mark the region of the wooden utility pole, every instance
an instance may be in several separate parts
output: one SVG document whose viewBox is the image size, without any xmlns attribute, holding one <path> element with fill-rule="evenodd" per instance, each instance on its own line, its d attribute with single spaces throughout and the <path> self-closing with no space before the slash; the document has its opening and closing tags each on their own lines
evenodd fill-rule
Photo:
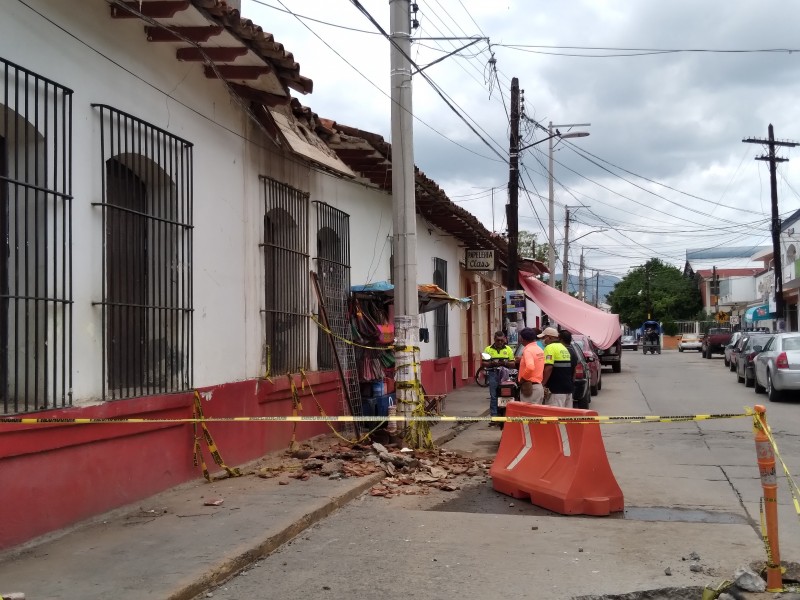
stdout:
<svg viewBox="0 0 800 600">
<path fill-rule="evenodd" d="M 743 139 L 743 143 L 754 143 L 768 145 L 768 154 L 755 158 L 759 160 L 769 162 L 771 193 L 771 227 L 774 267 L 774 289 L 777 320 L 785 322 L 785 306 L 783 296 L 782 269 L 780 238 L 781 222 L 779 217 L 777 187 L 776 166 L 778 162 L 788 162 L 786 158 L 777 157 L 775 151 L 776 146 L 789 147 L 796 147 L 798 143 L 786 141 L 775 141 L 773 125 L 769 123 L 768 130 L 768 139 L 748 138 Z M 783 323 L 779 323 L 779 330 L 783 327 Z"/>
<path fill-rule="evenodd" d="M 507 205 L 506 219 L 508 224 L 508 248 L 509 252 L 506 284 L 509 291 L 519 289 L 518 274 L 518 198 L 519 176 L 519 131 L 520 109 L 520 94 L 518 78 L 514 77 L 511 84 L 510 135 L 510 159 L 508 188 L 509 192 L 509 201 Z"/>
</svg>

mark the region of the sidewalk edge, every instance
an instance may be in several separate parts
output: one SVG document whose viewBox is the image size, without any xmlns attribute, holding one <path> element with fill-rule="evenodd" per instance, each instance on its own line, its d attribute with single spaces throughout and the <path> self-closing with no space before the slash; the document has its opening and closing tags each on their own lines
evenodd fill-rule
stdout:
<svg viewBox="0 0 800 600">
<path fill-rule="evenodd" d="M 224 557 L 218 565 L 211 567 L 197 579 L 167 596 L 167 600 L 192 600 L 209 588 L 218 586 L 243 569 L 270 554 L 311 526 L 325 518 L 385 478 L 385 473 L 376 473 L 361 479 L 357 485 L 336 497 L 292 523 L 279 532 L 261 541 L 254 541 L 255 546 L 235 556 Z"/>
</svg>

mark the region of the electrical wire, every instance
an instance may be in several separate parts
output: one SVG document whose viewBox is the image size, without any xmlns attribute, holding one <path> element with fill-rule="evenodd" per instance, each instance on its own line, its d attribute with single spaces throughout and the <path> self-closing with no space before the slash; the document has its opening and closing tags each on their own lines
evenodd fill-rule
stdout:
<svg viewBox="0 0 800 600">
<path fill-rule="evenodd" d="M 285 6 L 281 0 L 277 1 L 304 26 L 311 33 L 359 75 L 382 94 L 388 98 L 394 103 L 394 100 L 371 79 L 356 67 L 319 35 L 299 17 Z M 405 107 L 400 108 L 406 111 L 416 120 L 435 133 L 451 143 L 479 157 L 495 162 L 500 162 L 507 163 L 507 159 L 499 154 L 490 147 L 502 160 L 498 160 L 475 151 L 454 140 L 423 120 Z"/>
<path fill-rule="evenodd" d="M 475 128 L 467 119 L 465 115 L 456 108 L 457 104 L 425 73 L 420 70 L 420 74 L 451 110 L 457 116 L 467 125 L 472 132 L 504 162 L 508 162 L 508 158 L 496 150 Z M 383 35 L 397 51 L 401 53 L 406 60 L 415 68 L 419 71 L 420 68 L 405 51 L 404 52 L 393 39 L 358 0 L 350 0 L 358 9 Z M 491 138 L 487 132 L 487 136 L 499 147 L 504 151 L 503 147 Z M 473 118 L 472 120 L 478 127 L 482 129 Z"/>
</svg>

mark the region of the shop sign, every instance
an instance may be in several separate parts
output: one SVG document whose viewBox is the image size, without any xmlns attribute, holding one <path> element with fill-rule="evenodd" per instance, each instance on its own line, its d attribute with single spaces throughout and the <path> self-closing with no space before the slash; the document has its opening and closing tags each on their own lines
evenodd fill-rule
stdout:
<svg viewBox="0 0 800 600">
<path fill-rule="evenodd" d="M 511 291 L 507 291 L 505 295 L 506 299 L 506 313 L 520 313 L 525 311 L 525 294 L 524 290 L 515 290 Z"/>
<path fill-rule="evenodd" d="M 469 271 L 495 271 L 495 250 L 471 249 L 467 249 L 466 252 L 465 269 Z"/>
</svg>

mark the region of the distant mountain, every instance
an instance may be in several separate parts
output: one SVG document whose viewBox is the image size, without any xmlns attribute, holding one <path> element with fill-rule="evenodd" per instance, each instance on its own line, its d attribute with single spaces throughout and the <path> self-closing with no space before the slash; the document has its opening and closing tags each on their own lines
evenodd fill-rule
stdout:
<svg viewBox="0 0 800 600">
<path fill-rule="evenodd" d="M 598 278 L 594 277 L 586 277 L 586 300 L 590 303 L 595 303 L 596 289 L 599 294 L 600 302 L 605 302 L 607 294 L 611 292 L 615 286 L 621 279 L 612 275 L 604 275 L 601 273 Z M 568 281 L 568 291 L 571 293 L 579 291 L 579 277 L 570 273 Z M 561 280 L 560 277 L 556 279 L 557 282 Z"/>
</svg>

